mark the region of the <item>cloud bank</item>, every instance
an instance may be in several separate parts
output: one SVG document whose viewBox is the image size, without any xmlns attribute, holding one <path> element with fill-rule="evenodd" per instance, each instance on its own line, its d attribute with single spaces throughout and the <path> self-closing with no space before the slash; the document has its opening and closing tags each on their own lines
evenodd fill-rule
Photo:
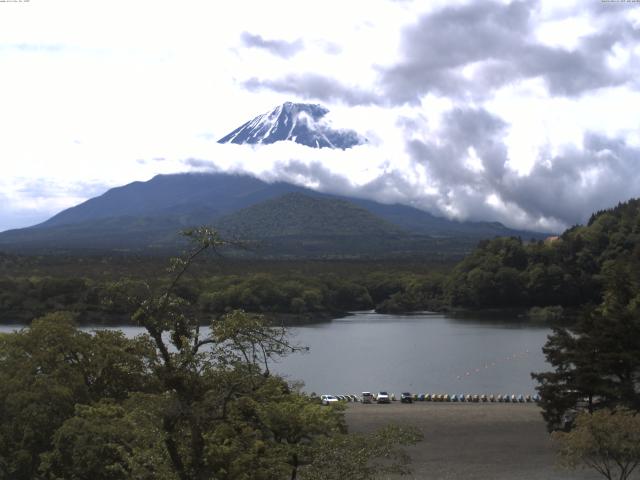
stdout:
<svg viewBox="0 0 640 480">
<path fill-rule="evenodd" d="M 345 151 L 316 150 L 288 142 L 250 147 L 245 145 L 206 145 L 193 157 L 184 160 L 185 165 L 199 171 L 211 170 L 252 174 L 266 181 L 286 181 L 325 192 L 371 199 L 386 203 L 404 203 L 439 215 L 465 220 L 486 220 L 499 221 L 513 227 L 542 231 L 560 231 L 568 226 L 586 221 L 592 212 L 639 194 L 640 174 L 638 167 L 640 148 L 628 145 L 624 140 L 606 137 L 594 132 L 587 132 L 580 147 L 569 145 L 555 153 L 543 149 L 530 172 L 523 174 L 512 168 L 504 140 L 508 127 L 505 122 L 482 108 L 458 108 L 444 113 L 437 129 L 431 131 L 428 138 L 406 138 L 403 148 L 400 139 L 384 140 L 376 145 L 361 145 Z"/>
<path fill-rule="evenodd" d="M 640 4 L 626 2 L 449 0 L 355 1 L 325 0 L 309 21 L 309 3 L 282 0 L 280 16 L 268 2 L 242 0 L 226 6 L 223 13 L 207 2 L 194 2 L 190 9 L 144 0 L 132 5 L 125 20 L 110 5 L 88 5 L 61 0 L 55 4 L 38 2 L 27 9 L 8 10 L 0 19 L 0 68 L 11 73 L 0 90 L 3 174 L 0 184 L 0 229 L 29 225 L 111 187 L 165 173 L 214 169 L 249 172 L 269 181 L 285 180 L 325 191 L 407 204 L 453 218 L 500 221 L 513 227 L 555 231 L 586 220 L 592 212 L 640 195 L 640 125 L 636 114 L 640 109 Z M 315 150 L 287 142 L 264 146 L 217 145 L 215 141 L 255 116 L 287 101 L 320 102 L 329 109 L 333 127 L 356 130 L 370 142 L 346 151 Z M 29 16 L 35 13 L 57 21 L 35 26 Z M 72 4 L 73 17 L 61 14 Z M 157 21 L 146 21 L 151 8 Z"/>
<path fill-rule="evenodd" d="M 399 58 L 388 64 L 375 66 L 377 75 L 369 84 L 353 86 L 336 77 L 315 72 L 297 72 L 280 77 L 247 79 L 243 85 L 250 90 L 270 90 L 307 99 L 380 110 L 395 116 L 402 143 L 385 141 L 388 132 L 378 132 L 377 152 L 363 152 L 380 176 L 347 188 L 348 175 L 333 170 L 325 163 L 297 160 L 280 169 L 278 178 L 291 178 L 291 171 L 324 189 L 411 204 L 435 213 L 462 219 L 497 220 L 512 226 L 556 231 L 586 220 L 592 212 L 640 194 L 640 142 L 633 119 L 615 119 L 616 113 L 597 109 L 604 97 L 620 95 L 636 106 L 640 99 L 636 74 L 640 65 L 640 21 L 635 8 L 577 4 L 568 9 L 548 9 L 548 3 L 527 1 L 457 3 L 427 12 L 401 31 Z M 533 113 L 541 103 L 550 108 L 536 117 Z M 555 128 L 554 115 L 567 121 Z M 435 102 L 445 106 L 435 110 L 429 109 Z"/>
</svg>

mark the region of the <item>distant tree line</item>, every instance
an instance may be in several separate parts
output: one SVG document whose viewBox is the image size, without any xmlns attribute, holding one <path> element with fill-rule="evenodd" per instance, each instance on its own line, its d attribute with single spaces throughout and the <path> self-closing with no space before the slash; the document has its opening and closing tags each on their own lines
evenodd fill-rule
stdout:
<svg viewBox="0 0 640 480">
<path fill-rule="evenodd" d="M 328 318 L 356 310 L 407 311 L 426 306 L 437 308 L 440 304 L 442 275 L 389 272 L 374 272 L 348 278 L 330 273 L 320 275 L 255 273 L 205 276 L 201 278 L 187 278 L 176 293 L 183 298 L 193 302 L 193 308 L 203 314 L 216 315 L 235 309 L 267 314 L 287 314 L 304 318 Z M 116 282 L 87 278 L 30 276 L 18 278 L 10 277 L 0 278 L 0 322 L 26 323 L 51 311 L 64 310 L 76 313 L 79 323 L 125 323 L 130 321 L 125 306 L 111 295 L 114 284 L 126 285 L 134 292 L 142 279 L 135 277 L 122 279 Z"/>
<path fill-rule="evenodd" d="M 477 248 L 447 273 L 439 269 L 422 273 L 375 267 L 345 275 L 331 272 L 331 266 L 321 273 L 304 271 L 302 261 L 300 271 L 276 272 L 239 272 L 231 274 L 203 274 L 193 279 L 186 279 L 179 294 L 194 302 L 203 313 L 218 314 L 236 308 L 258 313 L 282 313 L 298 315 L 339 314 L 352 310 L 373 309 L 383 313 L 406 312 L 424 310 L 512 308 L 526 309 L 553 306 L 576 308 L 599 305 L 603 301 L 606 273 L 618 264 L 631 262 L 640 237 L 637 201 L 631 201 L 616 208 L 595 214 L 586 226 L 573 227 L 558 237 L 547 240 L 527 243 L 518 238 L 497 238 L 480 242 Z M 54 309 L 64 309 L 77 312 L 81 321 L 122 321 L 123 308 L 115 303 L 105 304 L 104 300 L 110 288 L 110 281 L 94 277 L 70 276 L 59 277 L 45 276 L 12 277 L 0 277 L 0 318 L 4 321 L 27 321 Z M 130 273 L 131 285 L 135 284 L 136 277 Z"/>
</svg>

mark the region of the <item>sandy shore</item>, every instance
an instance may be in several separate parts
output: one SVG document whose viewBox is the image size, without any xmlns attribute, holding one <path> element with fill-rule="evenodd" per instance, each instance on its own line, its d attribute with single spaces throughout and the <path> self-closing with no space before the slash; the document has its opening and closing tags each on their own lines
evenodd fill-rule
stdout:
<svg viewBox="0 0 640 480">
<path fill-rule="evenodd" d="M 482 479 L 487 480 L 535 480 L 576 479 L 589 480 L 602 478 L 586 470 L 571 472 L 556 467 L 553 449 L 538 407 L 532 404 L 513 404 L 491 403 L 469 404 L 418 402 L 411 404 L 402 404 L 395 402 L 389 405 L 377 405 L 349 404 L 346 415 L 350 430 L 354 432 L 369 432 L 390 423 L 416 426 L 424 433 L 424 440 L 408 450 L 413 460 L 413 475 L 401 478 L 448 480 Z"/>
</svg>

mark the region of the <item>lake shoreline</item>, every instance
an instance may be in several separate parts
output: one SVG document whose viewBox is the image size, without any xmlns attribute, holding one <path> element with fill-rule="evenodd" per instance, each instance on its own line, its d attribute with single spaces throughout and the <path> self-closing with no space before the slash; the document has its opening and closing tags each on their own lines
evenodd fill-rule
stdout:
<svg viewBox="0 0 640 480">
<path fill-rule="evenodd" d="M 331 321 L 353 315 L 353 312 L 312 312 L 300 314 L 286 313 L 274 313 L 270 312 L 264 313 L 246 312 L 251 314 L 264 316 L 266 320 L 275 326 L 294 327 L 325 323 L 330 323 Z M 129 315 L 115 314 L 112 315 L 103 313 L 97 314 L 84 312 L 79 314 L 76 323 L 79 327 L 115 328 L 122 327 L 134 327 L 139 325 L 135 322 L 131 321 Z M 15 316 L 11 318 L 0 318 L 0 326 L 13 326 L 22 328 L 29 325 L 34 318 L 20 318 Z M 205 326 L 209 325 L 210 321 L 200 321 L 200 326 Z M 214 318 L 217 316 L 212 314 L 210 318 Z"/>
<path fill-rule="evenodd" d="M 547 326 L 518 321 L 454 319 L 435 313 L 403 315 L 382 315 L 369 311 L 359 311 L 340 318 L 288 327 L 289 340 L 294 344 L 305 348 L 303 353 L 296 353 L 274 360 L 271 370 L 293 382 L 303 381 L 307 392 L 344 394 L 383 390 L 398 393 L 404 391 L 457 394 L 512 394 L 534 395 L 536 385 L 531 379 L 531 372 L 547 371 L 549 367 L 541 351 L 550 330 Z M 90 324 L 78 326 L 81 330 L 120 329 L 129 339 L 146 332 L 140 325 L 111 325 Z M 0 326 L 0 331 L 8 332 L 25 327 L 25 323 Z M 208 329 L 206 324 L 200 331 L 201 335 L 207 335 Z"/>
<path fill-rule="evenodd" d="M 582 312 L 577 309 L 565 309 L 561 318 L 551 319 L 537 318 L 531 315 L 532 309 L 524 308 L 495 308 L 485 309 L 453 308 L 449 307 L 436 310 L 417 310 L 402 312 L 380 312 L 375 309 L 366 311 L 382 315 L 406 316 L 429 315 L 441 315 L 454 319 L 464 319 L 518 322 L 529 322 L 533 324 L 568 326 L 574 325 Z M 321 311 L 297 313 L 287 312 L 247 312 L 247 313 L 264 316 L 273 325 L 288 327 L 294 327 L 326 323 L 362 312 L 352 311 L 335 311 Z M 76 322 L 79 327 L 129 327 L 138 325 L 126 314 L 86 310 L 81 312 L 71 312 L 77 316 Z M 11 314 L 6 312 L 0 316 L 0 326 L 27 325 L 36 317 L 26 314 Z M 209 321 L 203 319 L 199 325 L 203 326 L 209 325 Z M 224 313 L 210 314 L 211 319 Z"/>
</svg>

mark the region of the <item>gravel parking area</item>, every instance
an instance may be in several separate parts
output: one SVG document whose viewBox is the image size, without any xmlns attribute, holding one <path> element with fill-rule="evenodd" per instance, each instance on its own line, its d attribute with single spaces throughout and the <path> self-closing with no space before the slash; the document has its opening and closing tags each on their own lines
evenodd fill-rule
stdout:
<svg viewBox="0 0 640 480">
<path fill-rule="evenodd" d="M 425 438 L 422 442 L 408 449 L 413 461 L 413 475 L 398 478 L 457 480 L 475 479 L 492 480 L 541 480 L 570 479 L 595 480 L 601 477 L 585 469 L 574 472 L 561 469 L 555 465 L 553 448 L 538 407 L 533 404 L 519 404 L 485 403 L 471 404 L 419 402 L 404 404 L 394 402 L 388 405 L 348 403 L 346 418 L 351 432 L 369 432 L 390 423 L 417 426 L 423 433 Z"/>
</svg>

